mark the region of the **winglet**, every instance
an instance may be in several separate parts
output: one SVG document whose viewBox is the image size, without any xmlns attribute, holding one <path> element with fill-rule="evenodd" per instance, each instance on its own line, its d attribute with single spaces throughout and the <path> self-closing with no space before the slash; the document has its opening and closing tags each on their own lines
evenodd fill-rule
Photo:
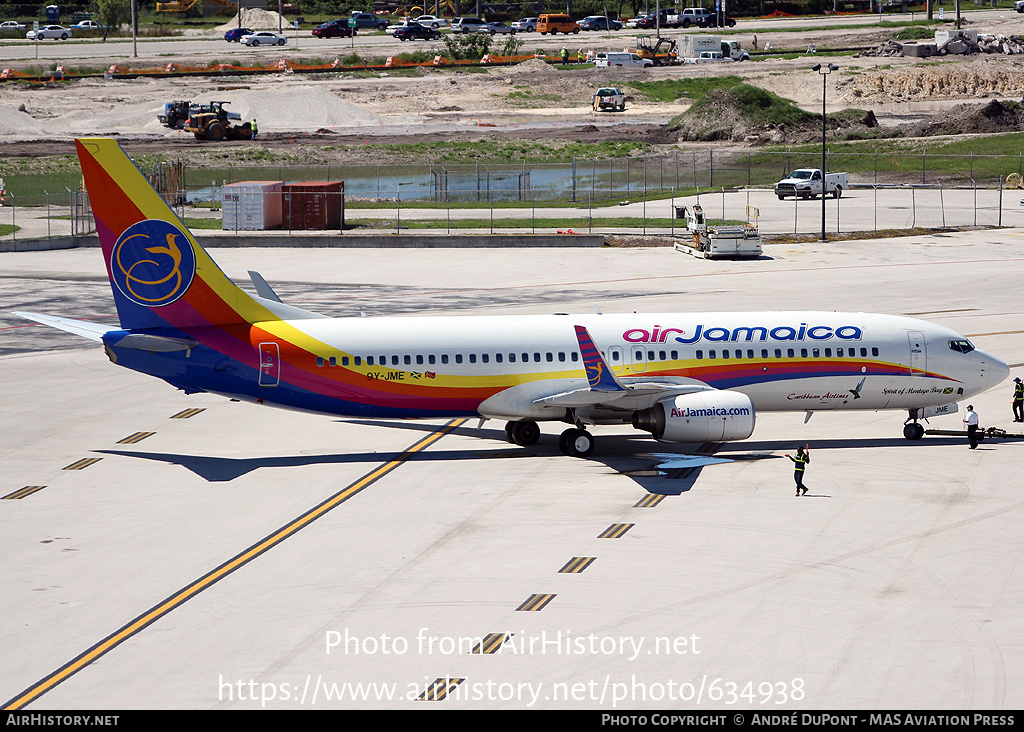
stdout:
<svg viewBox="0 0 1024 732">
<path fill-rule="evenodd" d="M 600 352 L 586 328 L 582 326 L 574 326 L 588 380 L 592 391 L 615 392 L 627 390 L 616 379 L 604 360 Z"/>
<path fill-rule="evenodd" d="M 253 284 L 259 296 L 265 299 L 282 303 L 283 301 L 266 281 L 259 272 L 255 271 L 249 270 L 248 273 Z"/>
</svg>

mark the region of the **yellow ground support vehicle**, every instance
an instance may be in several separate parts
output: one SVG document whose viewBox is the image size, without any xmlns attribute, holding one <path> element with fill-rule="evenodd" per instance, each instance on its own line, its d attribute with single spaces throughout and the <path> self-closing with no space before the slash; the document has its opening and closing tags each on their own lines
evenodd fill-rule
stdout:
<svg viewBox="0 0 1024 732">
<path fill-rule="evenodd" d="M 184 130 L 193 133 L 196 139 L 213 141 L 217 142 L 227 139 L 251 139 L 252 135 L 251 123 L 247 122 L 243 124 L 235 125 L 231 124 L 228 111 L 223 107 L 228 102 L 220 101 L 212 101 L 209 111 L 197 111 L 191 114 Z"/>
</svg>

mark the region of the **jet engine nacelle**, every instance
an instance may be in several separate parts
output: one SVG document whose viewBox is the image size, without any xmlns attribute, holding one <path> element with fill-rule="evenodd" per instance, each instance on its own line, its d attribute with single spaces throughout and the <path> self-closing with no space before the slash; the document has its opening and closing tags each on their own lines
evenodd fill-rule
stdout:
<svg viewBox="0 0 1024 732">
<path fill-rule="evenodd" d="M 753 433 L 755 422 L 755 410 L 748 396 L 739 392 L 726 390 L 709 390 L 674 397 L 660 401 L 650 408 L 634 412 L 632 422 L 634 428 L 650 432 L 660 441 L 701 443 L 711 441 L 726 441 L 746 439 Z"/>
</svg>

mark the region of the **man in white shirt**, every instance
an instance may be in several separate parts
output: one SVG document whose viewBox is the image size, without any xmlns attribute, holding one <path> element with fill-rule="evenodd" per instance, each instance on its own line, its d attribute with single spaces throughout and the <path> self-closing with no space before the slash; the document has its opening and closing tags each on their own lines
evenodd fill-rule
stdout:
<svg viewBox="0 0 1024 732">
<path fill-rule="evenodd" d="M 970 444 L 970 449 L 976 449 L 978 441 L 979 418 L 972 405 L 968 405 L 966 415 L 963 421 L 967 426 L 968 439 Z"/>
</svg>

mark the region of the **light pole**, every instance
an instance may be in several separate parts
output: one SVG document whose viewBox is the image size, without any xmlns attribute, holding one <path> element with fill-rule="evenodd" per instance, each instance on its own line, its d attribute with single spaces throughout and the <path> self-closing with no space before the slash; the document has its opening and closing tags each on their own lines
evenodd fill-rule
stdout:
<svg viewBox="0 0 1024 732">
<path fill-rule="evenodd" d="M 822 178 L 821 183 L 821 242 L 827 242 L 826 227 L 826 206 L 825 202 L 826 190 L 826 81 L 827 75 L 834 71 L 838 70 L 838 66 L 830 63 L 826 67 L 819 64 L 814 64 L 811 69 L 822 76 L 823 86 L 822 115 L 822 153 L 821 174 Z"/>
</svg>

